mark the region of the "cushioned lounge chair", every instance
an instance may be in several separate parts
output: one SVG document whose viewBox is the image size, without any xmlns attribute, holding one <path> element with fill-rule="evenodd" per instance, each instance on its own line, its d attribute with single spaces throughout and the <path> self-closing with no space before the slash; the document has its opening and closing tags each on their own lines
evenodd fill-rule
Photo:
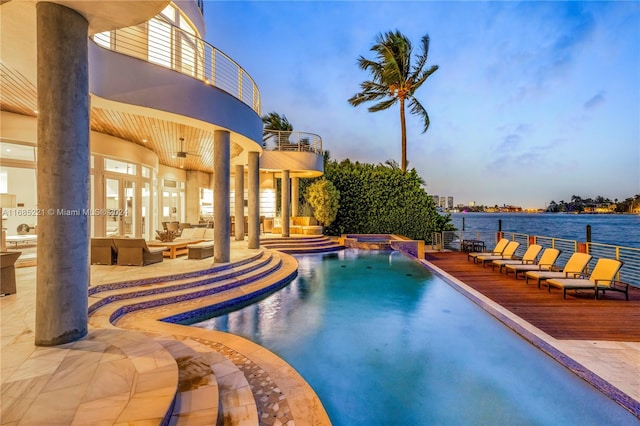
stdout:
<svg viewBox="0 0 640 426">
<path fill-rule="evenodd" d="M 509 240 L 505 238 L 500 239 L 491 251 L 481 252 L 474 252 L 468 253 L 468 261 L 472 259 L 476 262 L 477 256 L 490 254 L 491 255 L 501 255 L 504 250 L 509 242 Z"/>
<path fill-rule="evenodd" d="M 496 255 L 488 254 L 480 255 L 476 257 L 476 263 L 482 263 L 483 267 L 489 262 L 493 262 L 494 260 L 505 259 L 513 259 L 516 251 L 520 245 L 520 243 L 516 241 L 510 241 L 505 248 L 501 255 Z"/>
<path fill-rule="evenodd" d="M 562 271 L 545 271 L 541 270 L 537 271 L 528 271 L 525 275 L 527 285 L 529 279 L 537 279 L 538 288 L 540 288 L 541 282 L 551 278 L 561 278 L 576 277 L 583 273 L 584 269 L 586 268 L 592 257 L 590 254 L 576 252 L 569 258 Z"/>
<path fill-rule="evenodd" d="M 148 248 L 145 240 L 141 238 L 117 238 L 119 239 L 113 239 L 118 251 L 117 265 L 126 265 L 143 266 L 164 261 L 163 260 L 163 251 L 168 249 L 164 246 Z"/>
<path fill-rule="evenodd" d="M 90 244 L 91 252 L 91 264 L 112 265 L 117 264 L 117 248 L 115 245 L 113 238 L 91 238 L 91 246 Z"/>
<path fill-rule="evenodd" d="M 555 278 L 547 279 L 547 283 L 549 287 L 563 288 L 563 298 L 566 298 L 566 293 L 568 289 L 578 290 L 583 289 L 595 290 L 595 299 L 598 299 L 599 290 L 605 293 L 606 290 L 619 291 L 625 293 L 626 300 L 629 300 L 628 295 L 628 284 L 625 289 L 614 287 L 616 276 L 622 266 L 623 262 L 613 259 L 599 258 L 592 272 L 588 278 L 584 277 L 574 278 Z"/>
<path fill-rule="evenodd" d="M 515 273 L 515 278 L 517 279 L 519 273 L 525 273 L 528 271 L 550 271 L 562 251 L 554 248 L 547 248 L 542 253 L 538 262 L 531 264 L 509 264 L 505 265 L 505 272 L 507 276 L 511 270 Z"/>
<path fill-rule="evenodd" d="M 508 265 L 513 264 L 518 264 L 522 265 L 527 264 L 529 265 L 534 264 L 537 257 L 540 253 L 542 249 L 542 246 L 535 244 L 531 244 L 527 249 L 523 255 L 521 259 L 497 259 L 492 262 L 492 270 L 494 270 L 496 266 L 499 266 L 499 272 L 502 273 L 503 268 Z"/>
</svg>

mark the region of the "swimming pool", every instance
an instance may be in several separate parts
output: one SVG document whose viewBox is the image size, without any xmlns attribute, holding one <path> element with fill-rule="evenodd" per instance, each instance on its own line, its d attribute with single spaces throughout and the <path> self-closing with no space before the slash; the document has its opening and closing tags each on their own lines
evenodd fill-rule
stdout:
<svg viewBox="0 0 640 426">
<path fill-rule="evenodd" d="M 258 303 L 227 315 L 202 322 L 197 325 L 240 334 L 272 350 L 296 368 L 316 391 L 335 425 L 510 424 L 636 424 L 637 419 L 588 384 L 532 346 L 427 270 L 396 252 L 370 252 L 359 250 L 346 250 L 337 254 L 297 256 L 300 265 L 298 278 L 288 286 Z"/>
</svg>

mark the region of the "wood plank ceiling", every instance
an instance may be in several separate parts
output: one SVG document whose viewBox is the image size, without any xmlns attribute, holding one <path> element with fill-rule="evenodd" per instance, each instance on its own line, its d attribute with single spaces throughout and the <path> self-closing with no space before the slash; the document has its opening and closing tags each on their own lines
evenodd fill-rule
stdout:
<svg viewBox="0 0 640 426">
<path fill-rule="evenodd" d="M 213 130 L 190 126 L 150 116 L 125 112 L 117 110 L 91 107 L 91 130 L 117 137 L 148 148 L 157 154 L 160 164 L 172 167 L 213 173 Z M 37 87 L 18 71 L 0 63 L 0 110 L 28 116 L 37 116 Z M 241 146 L 232 142 L 230 152 L 231 158 L 237 157 L 243 150 Z M 187 152 L 186 158 L 177 157 L 176 153 L 181 150 Z M 180 138 L 184 138 L 182 149 Z"/>
</svg>

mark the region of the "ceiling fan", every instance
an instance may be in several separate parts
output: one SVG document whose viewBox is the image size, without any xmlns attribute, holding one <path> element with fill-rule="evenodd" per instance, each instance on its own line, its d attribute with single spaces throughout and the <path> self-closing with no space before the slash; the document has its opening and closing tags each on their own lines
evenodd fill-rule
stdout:
<svg viewBox="0 0 640 426">
<path fill-rule="evenodd" d="M 180 142 L 180 150 L 172 155 L 175 158 L 187 158 L 188 155 L 200 157 L 201 155 L 197 153 L 184 151 L 184 145 L 183 147 L 184 142 L 184 138 L 180 137 L 182 138 L 179 138 Z"/>
</svg>

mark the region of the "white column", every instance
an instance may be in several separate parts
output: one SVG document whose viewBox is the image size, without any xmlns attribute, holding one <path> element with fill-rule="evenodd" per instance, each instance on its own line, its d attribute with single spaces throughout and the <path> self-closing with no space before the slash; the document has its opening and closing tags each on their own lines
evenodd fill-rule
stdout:
<svg viewBox="0 0 640 426">
<path fill-rule="evenodd" d="M 282 237 L 289 237 L 290 235 L 290 171 L 288 170 L 283 170 L 281 180 L 281 200 L 282 222 Z"/>
<path fill-rule="evenodd" d="M 90 175 L 88 64 L 88 21 L 74 10 L 53 3 L 41 2 L 36 5 L 37 23 L 38 150 L 37 175 L 37 190 L 38 208 L 46 213 L 38 219 L 37 271 L 35 344 L 45 346 L 58 345 L 74 341 L 86 335 L 88 323 L 89 247 L 89 216 L 81 213 L 89 209 Z"/>
<path fill-rule="evenodd" d="M 291 180 L 291 217 L 295 217 L 299 215 L 299 177 L 292 177 Z"/>
</svg>

